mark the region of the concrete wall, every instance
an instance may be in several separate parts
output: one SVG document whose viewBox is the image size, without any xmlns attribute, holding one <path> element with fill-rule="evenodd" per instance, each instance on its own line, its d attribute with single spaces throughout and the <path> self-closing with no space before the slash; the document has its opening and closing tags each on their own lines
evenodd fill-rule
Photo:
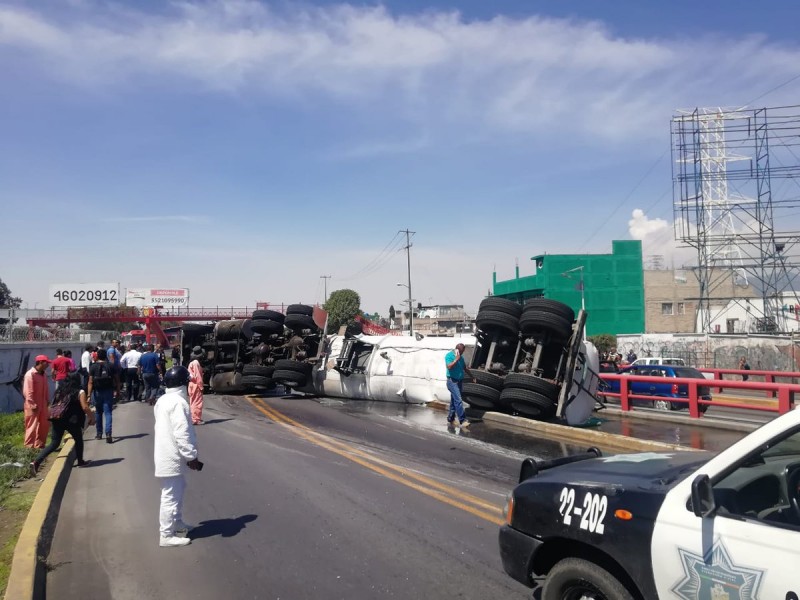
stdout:
<svg viewBox="0 0 800 600">
<path fill-rule="evenodd" d="M 617 348 L 624 356 L 631 348 L 640 357 L 674 357 L 683 358 L 689 365 L 710 368 L 737 368 L 739 357 L 745 356 L 753 370 L 800 371 L 800 336 L 757 335 L 671 334 L 644 334 L 640 335 L 617 335 Z"/>
<path fill-rule="evenodd" d="M 55 358 L 57 348 L 71 350 L 73 359 L 78 367 L 85 343 L 56 343 L 40 342 L 38 343 L 24 343 L 0 344 L 0 412 L 6 413 L 22 410 L 23 406 L 22 387 L 24 374 L 33 366 L 35 357 L 40 354 L 45 354 L 51 359 Z M 50 384 L 51 397 L 54 390 L 54 384 L 50 378 L 50 373 L 48 369 L 48 380 Z"/>
</svg>

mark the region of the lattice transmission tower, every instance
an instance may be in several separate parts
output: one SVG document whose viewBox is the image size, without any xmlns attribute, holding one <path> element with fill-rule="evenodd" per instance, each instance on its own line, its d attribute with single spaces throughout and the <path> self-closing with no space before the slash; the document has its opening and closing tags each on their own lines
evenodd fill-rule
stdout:
<svg viewBox="0 0 800 600">
<path fill-rule="evenodd" d="M 800 209 L 800 106 L 752 109 L 699 108 L 689 111 L 679 111 L 671 120 L 673 167 L 673 213 L 676 240 L 696 249 L 698 264 L 694 269 L 699 285 L 697 331 L 711 332 L 712 302 L 723 302 L 737 299 L 735 295 L 725 296 L 725 289 L 736 290 L 736 284 L 752 284 L 760 292 L 763 308 L 753 322 L 753 330 L 769 332 L 786 330 L 786 313 L 782 310 L 786 294 L 795 290 L 795 281 L 800 273 L 800 219 L 788 209 Z M 774 230 L 776 213 L 780 214 L 781 233 Z M 772 180 L 780 180 L 774 191 Z"/>
</svg>

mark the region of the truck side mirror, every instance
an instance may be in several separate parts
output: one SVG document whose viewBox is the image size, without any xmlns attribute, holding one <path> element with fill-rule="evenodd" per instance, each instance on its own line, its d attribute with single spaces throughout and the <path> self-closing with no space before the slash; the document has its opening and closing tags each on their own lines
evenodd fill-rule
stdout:
<svg viewBox="0 0 800 600">
<path fill-rule="evenodd" d="M 692 482 L 691 491 L 691 497 L 692 509 L 695 515 L 702 518 L 713 516 L 716 511 L 716 505 L 709 476 L 704 474 L 696 476 Z"/>
</svg>

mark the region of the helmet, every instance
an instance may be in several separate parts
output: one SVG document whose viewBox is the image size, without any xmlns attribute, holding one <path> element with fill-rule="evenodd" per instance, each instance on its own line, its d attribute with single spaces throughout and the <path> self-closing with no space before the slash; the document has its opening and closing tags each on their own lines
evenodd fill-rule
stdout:
<svg viewBox="0 0 800 600">
<path fill-rule="evenodd" d="M 170 388 L 174 388 L 188 385 L 191 377 L 187 368 L 182 366 L 176 366 L 169 369 L 163 377 L 165 387 Z"/>
</svg>

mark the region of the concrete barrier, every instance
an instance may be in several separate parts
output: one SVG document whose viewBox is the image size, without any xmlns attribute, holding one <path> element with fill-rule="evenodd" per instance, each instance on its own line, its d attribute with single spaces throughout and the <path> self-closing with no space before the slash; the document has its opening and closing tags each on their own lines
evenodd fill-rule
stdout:
<svg viewBox="0 0 800 600">
<path fill-rule="evenodd" d="M 69 439 L 53 462 L 38 492 L 21 531 L 14 551 L 10 574 L 4 598 L 6 600 L 44 600 L 47 574 L 46 562 L 58 516 L 58 511 L 74 460 L 74 441 Z"/>
</svg>

